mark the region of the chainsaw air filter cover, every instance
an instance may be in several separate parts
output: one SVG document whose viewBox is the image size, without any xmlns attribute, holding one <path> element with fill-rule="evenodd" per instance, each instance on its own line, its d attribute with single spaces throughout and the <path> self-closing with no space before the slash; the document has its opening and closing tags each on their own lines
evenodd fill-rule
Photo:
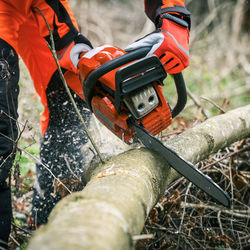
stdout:
<svg viewBox="0 0 250 250">
<path fill-rule="evenodd" d="M 143 117 L 149 113 L 158 106 L 159 102 L 159 99 L 155 90 L 152 85 L 148 85 L 144 87 L 135 91 L 124 97 L 124 102 L 132 114 L 136 119 L 139 119 Z"/>
</svg>

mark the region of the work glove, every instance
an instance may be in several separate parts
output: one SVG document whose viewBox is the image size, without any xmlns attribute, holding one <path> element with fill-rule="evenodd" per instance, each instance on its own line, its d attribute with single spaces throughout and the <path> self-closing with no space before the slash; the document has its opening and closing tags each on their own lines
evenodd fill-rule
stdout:
<svg viewBox="0 0 250 250">
<path fill-rule="evenodd" d="M 60 66 L 65 69 L 74 72 L 75 74 L 79 74 L 78 73 L 77 65 L 80 58 L 81 53 L 87 52 L 93 48 L 91 44 L 88 39 L 86 39 L 83 35 L 79 34 L 74 40 L 74 41 L 61 50 L 57 52 L 57 56 Z"/>
<path fill-rule="evenodd" d="M 189 53 L 188 49 L 189 41 L 189 32 L 188 23 L 179 17 L 168 14 L 161 15 L 155 31 L 138 40 L 127 47 L 125 51 L 129 52 L 143 47 L 151 47 L 151 49 L 147 55 L 148 56 L 153 54 L 157 56 L 161 61 L 164 66 L 167 73 L 174 74 L 181 72 L 185 68 L 189 65 Z"/>
</svg>

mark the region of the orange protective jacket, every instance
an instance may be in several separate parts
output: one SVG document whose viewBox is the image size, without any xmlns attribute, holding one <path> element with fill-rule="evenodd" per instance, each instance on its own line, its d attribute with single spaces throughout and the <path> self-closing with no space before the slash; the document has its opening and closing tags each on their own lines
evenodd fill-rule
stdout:
<svg viewBox="0 0 250 250">
<path fill-rule="evenodd" d="M 146 13 L 149 18 L 155 23 L 157 23 L 157 19 L 161 14 L 166 13 L 176 13 L 181 14 L 184 19 L 187 19 L 188 23 L 190 23 L 190 17 L 189 19 L 190 14 L 185 7 L 185 0 L 144 0 L 145 10 Z"/>
<path fill-rule="evenodd" d="M 52 30 L 56 48 L 56 50 L 60 50 L 73 41 L 79 32 L 78 27 L 67 0 L 0 0 L 0 38 L 4 40 L 11 45 L 22 58 L 29 71 L 33 81 L 35 89 L 39 96 L 44 107 L 44 111 L 41 115 L 41 131 L 43 136 L 49 123 L 49 111 L 47 105 L 46 89 L 54 72 L 57 70 L 56 64 L 47 45 L 46 40 L 50 43 L 49 30 L 42 16 L 37 8 L 39 8 L 43 13 Z M 81 88 L 78 76 L 71 72 L 66 72 L 65 76 L 67 81 L 72 89 L 76 88 L 79 92 Z"/>
<path fill-rule="evenodd" d="M 43 136 L 47 128 L 49 121 L 49 111 L 47 105 L 46 89 L 53 73 L 58 69 L 47 45 L 46 40 L 50 43 L 49 31 L 45 22 L 39 10 L 43 13 L 53 33 L 56 49 L 58 51 L 62 49 L 67 45 L 72 42 L 79 32 L 77 24 L 69 5 L 68 0 L 0 0 L 0 38 L 4 40 L 11 45 L 22 58 L 28 69 L 32 78 L 37 93 L 39 94 L 41 101 L 45 108 L 41 116 L 41 131 Z M 185 12 L 184 4 L 184 0 L 145 0 L 145 11 L 148 17 L 155 23 L 158 15 L 165 12 Z M 77 75 L 72 72 L 66 71 L 65 77 L 69 85 L 78 95 L 82 95 L 81 86 Z"/>
</svg>

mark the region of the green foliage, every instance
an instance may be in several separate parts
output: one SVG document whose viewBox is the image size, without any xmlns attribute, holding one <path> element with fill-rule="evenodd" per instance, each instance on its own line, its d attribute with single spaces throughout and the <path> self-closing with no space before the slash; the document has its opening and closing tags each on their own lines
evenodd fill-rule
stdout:
<svg viewBox="0 0 250 250">
<path fill-rule="evenodd" d="M 200 102 L 204 109 L 206 109 L 210 117 L 220 114 L 220 110 L 214 105 L 208 101 L 201 97 L 205 97 L 210 99 L 220 107 L 226 111 L 242 106 L 246 105 L 250 103 L 250 95 L 249 91 L 244 91 L 247 87 L 247 82 L 241 77 L 240 72 L 233 72 L 226 77 L 220 77 L 218 72 L 203 71 L 201 66 L 196 72 L 193 67 L 190 67 L 183 72 L 183 74 L 187 88 L 195 95 Z M 175 85 L 172 77 L 168 75 L 164 82 L 164 94 L 171 107 L 175 106 L 177 99 L 177 95 Z M 180 115 L 182 117 L 189 119 L 194 119 L 195 115 L 200 115 L 200 112 L 197 106 L 195 106 L 194 102 L 188 96 L 188 101 L 186 107 Z M 240 91 L 235 92 L 236 89 Z"/>
<path fill-rule="evenodd" d="M 215 247 L 215 250 L 224 250 L 225 249 L 225 245 L 219 245 Z"/>
<path fill-rule="evenodd" d="M 39 153 L 39 148 L 38 144 L 28 145 L 25 141 L 21 139 L 19 142 L 20 147 L 24 149 L 25 151 L 23 151 L 21 150 L 17 152 L 16 159 L 15 158 L 16 164 L 17 162 L 20 167 L 20 173 L 21 177 L 25 177 L 30 170 L 33 172 L 35 172 L 35 166 L 36 160 L 24 152 L 26 151 L 28 153 L 33 156 L 38 157 Z"/>
</svg>

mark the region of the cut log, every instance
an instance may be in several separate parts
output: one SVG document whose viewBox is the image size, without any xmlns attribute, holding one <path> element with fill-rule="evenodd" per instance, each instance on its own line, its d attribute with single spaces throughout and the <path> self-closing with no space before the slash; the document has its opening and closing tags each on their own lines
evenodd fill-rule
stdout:
<svg viewBox="0 0 250 250">
<path fill-rule="evenodd" d="M 56 205 L 50 217 L 47 225 L 40 228 L 34 235 L 29 244 L 28 249 L 51 249 L 89 249 L 115 250 L 122 249 L 133 249 L 133 243 L 132 236 L 140 234 L 147 216 L 171 182 L 172 182 L 179 176 L 177 172 L 170 168 L 161 156 L 144 148 L 130 150 L 112 158 L 104 164 L 86 172 L 87 184 L 83 191 L 75 193 L 65 198 Z M 225 114 L 212 118 L 197 126 L 168 141 L 167 144 L 184 158 L 194 163 L 207 158 L 209 154 L 213 153 L 226 146 L 234 142 L 250 136 L 250 105 L 233 110 Z"/>
</svg>

